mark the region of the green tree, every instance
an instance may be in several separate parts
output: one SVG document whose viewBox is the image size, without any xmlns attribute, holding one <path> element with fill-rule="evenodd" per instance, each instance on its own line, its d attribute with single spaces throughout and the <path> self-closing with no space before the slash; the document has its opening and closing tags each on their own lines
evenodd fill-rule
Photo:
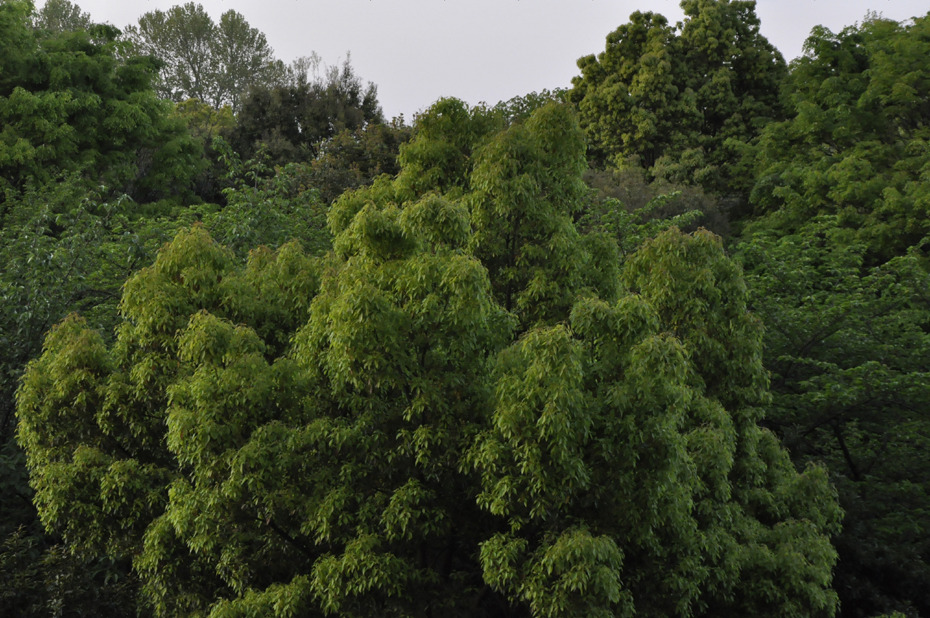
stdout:
<svg viewBox="0 0 930 618">
<path fill-rule="evenodd" d="M 520 616 L 675 615 L 832 616 L 837 600 L 829 588 L 839 510 L 821 468 L 798 473 L 773 435 L 758 426 L 767 397 L 759 323 L 746 312 L 746 286 L 716 237 L 669 230 L 626 260 L 600 279 L 544 264 L 543 250 L 592 262 L 604 239 L 591 242 L 572 228 L 570 215 L 583 197 L 583 138 L 567 108 L 546 105 L 522 123 L 481 140 L 467 138 L 486 117 L 450 100 L 422 116 L 439 140 L 434 148 L 420 131 L 403 156 L 425 170 L 447 164 L 456 181 L 434 174 L 434 188 L 386 177 L 338 199 L 328 214 L 334 251 L 321 259 L 310 259 L 294 244 L 254 251 L 244 268 L 200 226 L 183 231 L 124 286 L 115 344 L 109 345 L 80 318 L 72 315 L 49 333 L 42 356 L 31 364 L 18 395 L 19 437 L 28 458 L 42 523 L 62 533 L 74 552 L 132 558 L 148 604 L 160 615 Z M 506 283 L 521 300 L 536 294 L 540 307 L 521 301 L 507 309 Z M 495 252 L 501 238 L 512 239 L 518 254 Z M 475 146 L 475 161 L 459 161 Z M 498 211 L 505 226 L 487 220 Z"/>
<path fill-rule="evenodd" d="M 396 119 L 389 124 L 372 123 L 353 130 L 345 129 L 321 144 L 319 155 L 309 163 L 311 182 L 313 186 L 319 189 L 324 203 L 330 204 L 344 192 L 369 185 L 380 175 L 396 176 L 400 169 L 398 158 L 401 145 L 410 140 L 412 129 L 403 125 L 400 119 Z"/>
<path fill-rule="evenodd" d="M 569 99 L 578 106 L 583 129 L 593 147 L 594 160 L 622 167 L 635 161 L 654 177 L 700 185 L 708 190 L 725 194 L 742 194 L 749 190 L 741 169 L 734 164 L 744 145 L 752 141 L 767 121 L 782 117 L 779 92 L 787 71 L 780 53 L 760 34 L 754 0 L 682 0 L 685 20 L 672 27 L 662 15 L 638 12 L 609 36 L 604 53 L 583 57 L 577 62 L 582 74 L 574 79 Z"/>
<path fill-rule="evenodd" d="M 283 63 L 276 58 L 264 34 L 249 25 L 243 16 L 234 10 L 223 12 L 218 23 L 214 22 L 202 5 L 189 2 L 171 8 L 167 12 L 156 9 L 141 16 L 137 25 L 127 26 L 125 33 L 137 52 L 157 58 L 163 64 L 155 88 L 160 96 L 178 102 L 191 98 L 198 99 L 218 109 L 226 105 L 238 112 L 244 94 L 253 86 L 270 86 L 283 80 L 286 72 Z"/>
<path fill-rule="evenodd" d="M 925 60 L 930 51 L 930 14 L 901 24 L 872 15 L 861 24 L 834 33 L 823 27 L 814 28 L 806 43 L 806 53 L 792 67 L 789 87 L 791 108 L 788 120 L 766 126 L 754 152 L 756 181 L 751 200 L 757 214 L 767 217 L 760 225 L 792 233 L 818 214 L 837 214 L 841 225 L 857 230 L 869 249 L 869 260 L 873 265 L 902 254 L 929 233 L 927 212 L 928 202 L 927 183 L 929 129 L 925 121 L 930 110 L 930 71 Z"/>
<path fill-rule="evenodd" d="M 78 5 L 66 0 L 46 0 L 41 8 L 36 13 L 33 19 L 33 25 L 36 29 L 53 33 L 58 33 L 83 30 L 88 30 L 92 24 L 90 15 L 80 9 Z"/>
<path fill-rule="evenodd" d="M 843 532 L 835 540 L 840 558 L 834 578 L 844 616 L 867 617 L 897 610 L 920 616 L 930 610 L 930 599 L 925 584 L 929 575 L 930 473 L 924 453 L 930 441 L 930 425 L 925 411 L 930 400 L 927 356 L 930 350 L 927 326 L 930 321 L 930 280 L 918 250 L 871 268 L 867 266 L 868 247 L 851 230 L 839 225 L 836 216 L 820 216 L 793 234 L 759 233 L 740 245 L 739 253 L 746 268 L 753 309 L 767 324 L 765 339 L 766 365 L 772 376 L 773 405 L 766 421 L 780 436 L 800 466 L 814 460 L 828 467 L 846 513 Z"/>
<path fill-rule="evenodd" d="M 31 5 L 18 2 L 0 4 L 0 38 L 4 45 L 0 98 L 0 188 L 22 189 L 27 183 L 42 184 L 66 172 L 80 172 L 94 184 L 108 185 L 111 196 L 125 193 L 144 201 L 184 192 L 201 165 L 201 152 L 166 103 L 157 99 L 150 87 L 154 68 L 148 59 L 121 54 L 115 28 L 95 25 L 91 32 L 81 31 L 39 35 L 29 25 Z"/>
<path fill-rule="evenodd" d="M 260 162 L 246 162 L 237 173 L 234 186 L 224 189 L 225 207 L 204 217 L 204 223 L 214 237 L 243 258 L 251 249 L 260 245 L 276 248 L 291 240 L 298 240 L 308 252 L 315 255 L 323 253 L 330 248 L 331 240 L 326 221 L 327 207 L 315 185 L 316 177 L 309 165 L 294 163 L 275 169 L 272 176 L 266 178 Z"/>
<path fill-rule="evenodd" d="M 256 86 L 249 91 L 238 112 L 236 126 L 228 135 L 229 141 L 243 159 L 255 158 L 264 149 L 273 164 L 282 165 L 291 162 L 309 162 L 322 154 L 323 143 L 345 130 L 355 131 L 384 121 L 377 99 L 377 87 L 369 82 L 366 86 L 355 72 L 348 57 L 342 65 L 329 67 L 320 78 L 308 79 L 306 75 L 298 75 L 296 80 L 285 84 Z"/>
</svg>

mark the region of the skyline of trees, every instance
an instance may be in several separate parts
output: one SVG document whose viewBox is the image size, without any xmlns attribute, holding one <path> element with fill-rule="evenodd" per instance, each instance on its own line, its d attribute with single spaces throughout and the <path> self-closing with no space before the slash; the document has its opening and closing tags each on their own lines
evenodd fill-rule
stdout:
<svg viewBox="0 0 930 618">
<path fill-rule="evenodd" d="M 526 94 L 491 106 L 443 98 L 407 124 L 383 121 L 374 85 L 364 83 L 349 62 L 323 69 L 314 56 L 284 68 L 282 82 L 254 85 L 238 110 L 192 99 L 174 103 L 158 97 L 159 64 L 66 0 L 54 0 L 38 12 L 27 1 L 0 1 L 0 182 L 0 399 L 0 604 L 27 615 L 326 613 L 344 615 L 443 613 L 454 615 L 816 615 L 867 618 L 928 612 L 930 474 L 924 453 L 930 442 L 930 293 L 927 216 L 930 15 L 899 24 L 876 15 L 838 32 L 815 28 L 804 57 L 786 65 L 760 33 L 753 1 L 686 0 L 684 22 L 673 27 L 659 15 L 638 12 L 611 34 L 603 54 L 581 58 L 573 89 Z M 189 2 L 172 15 L 197 22 L 204 10 Z M 240 18 L 238 32 L 254 42 L 264 38 Z"/>
</svg>

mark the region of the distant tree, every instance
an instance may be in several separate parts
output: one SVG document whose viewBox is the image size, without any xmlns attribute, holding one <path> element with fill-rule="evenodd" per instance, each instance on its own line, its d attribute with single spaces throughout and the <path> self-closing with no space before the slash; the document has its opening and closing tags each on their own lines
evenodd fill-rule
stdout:
<svg viewBox="0 0 930 618">
<path fill-rule="evenodd" d="M 583 57 L 577 62 L 582 74 L 574 79 L 569 97 L 578 107 L 583 127 L 592 146 L 595 161 L 622 167 L 631 159 L 654 177 L 700 185 L 710 191 L 725 194 L 744 194 L 750 188 L 738 163 L 742 145 L 754 140 L 764 122 L 783 117 L 779 96 L 786 73 L 785 63 L 778 51 L 760 34 L 754 0 L 682 0 L 686 20 L 672 27 L 663 16 L 651 12 L 631 14 L 631 20 L 609 35 L 604 53 Z"/>
<path fill-rule="evenodd" d="M 383 122 L 382 112 L 377 100 L 377 87 L 371 83 L 365 85 L 351 66 L 350 59 L 346 58 L 342 65 L 329 67 L 321 77 L 311 78 L 301 73 L 294 75 L 297 81 L 282 85 L 255 85 L 243 100 L 237 115 L 237 124 L 228 135 L 230 143 L 243 159 L 254 158 L 262 150 L 273 164 L 282 165 L 290 162 L 311 161 L 320 154 L 323 143 L 344 130 L 354 131 L 372 124 Z"/>
<path fill-rule="evenodd" d="M 134 45 L 136 53 L 153 56 L 163 63 L 155 87 L 160 96 L 179 102 L 191 98 L 198 99 L 218 109 L 227 104 L 238 111 L 244 94 L 253 86 L 269 86 L 282 82 L 286 73 L 285 65 L 275 58 L 264 34 L 249 25 L 243 16 L 234 10 L 227 11 L 221 15 L 219 23 L 214 22 L 202 5 L 189 2 L 164 11 L 156 10 L 143 14 L 137 24 L 126 27 L 125 34 Z"/>
<path fill-rule="evenodd" d="M 79 6 L 67 0 L 45 0 L 44 4 L 36 13 L 33 19 L 34 28 L 55 34 L 89 29 L 91 25 L 91 15 L 81 10 Z"/>
<path fill-rule="evenodd" d="M 513 97 L 505 101 L 499 101 L 492 109 L 496 112 L 502 113 L 508 123 L 525 121 L 537 109 L 553 101 L 563 102 L 567 99 L 568 91 L 561 88 L 557 88 L 552 91 L 545 89 L 538 92 L 532 92 L 525 95 Z"/>
<path fill-rule="evenodd" d="M 330 204 L 345 191 L 369 185 L 381 174 L 396 175 L 400 169 L 398 158 L 401 145 L 410 140 L 412 129 L 398 122 L 388 124 L 374 123 L 353 130 L 345 129 L 322 143 L 318 156 L 310 162 L 310 181 L 314 187 L 318 188 L 325 203 Z"/>
</svg>

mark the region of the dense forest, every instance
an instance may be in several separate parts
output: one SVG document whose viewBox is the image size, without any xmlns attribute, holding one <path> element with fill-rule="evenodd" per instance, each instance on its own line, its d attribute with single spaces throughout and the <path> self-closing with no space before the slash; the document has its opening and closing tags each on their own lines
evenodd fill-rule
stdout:
<svg viewBox="0 0 930 618">
<path fill-rule="evenodd" d="M 0 0 L 0 612 L 5 616 L 492 616 L 508 617 L 709 616 L 930 617 L 930 38 L 930 13 L 900 23 L 872 14 L 839 32 L 816 27 L 790 64 L 761 34 L 753 0 L 682 0 L 683 21 L 638 11 L 608 35 L 603 51 L 581 58 L 572 84 L 487 105 L 442 98 L 407 122 L 383 118 L 375 87 L 357 75 L 349 60 L 327 67 L 315 54 L 285 64 L 243 16 L 229 9 L 217 22 L 195 2 L 146 13 L 124 30 L 98 23 L 68 0 Z"/>
</svg>

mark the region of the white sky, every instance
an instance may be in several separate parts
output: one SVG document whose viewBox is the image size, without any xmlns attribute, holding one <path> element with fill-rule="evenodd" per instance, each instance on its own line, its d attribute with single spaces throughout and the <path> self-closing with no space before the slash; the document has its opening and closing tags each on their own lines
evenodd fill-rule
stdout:
<svg viewBox="0 0 930 618">
<path fill-rule="evenodd" d="M 582 56 L 603 51 L 607 34 L 626 21 L 635 10 L 661 12 L 672 24 L 684 17 L 677 0 L 199 0 L 216 22 L 227 9 L 240 12 L 252 26 L 264 32 L 277 57 L 287 62 L 316 51 L 327 64 L 338 64 L 350 51 L 353 68 L 366 81 L 377 83 L 380 102 L 387 118 L 403 113 L 409 123 L 413 114 L 443 96 L 456 96 L 472 104 L 483 101 L 491 103 L 546 88 L 568 87 L 577 73 L 576 60 Z M 756 10 L 761 20 L 761 32 L 790 60 L 800 55 L 803 42 L 814 25 L 824 25 L 835 32 L 862 19 L 870 9 L 898 21 L 930 12 L 928 0 L 758 0 Z M 108 22 L 120 28 L 135 23 L 141 14 L 157 9 L 166 10 L 184 0 L 75 0 L 96 22 Z"/>
</svg>

